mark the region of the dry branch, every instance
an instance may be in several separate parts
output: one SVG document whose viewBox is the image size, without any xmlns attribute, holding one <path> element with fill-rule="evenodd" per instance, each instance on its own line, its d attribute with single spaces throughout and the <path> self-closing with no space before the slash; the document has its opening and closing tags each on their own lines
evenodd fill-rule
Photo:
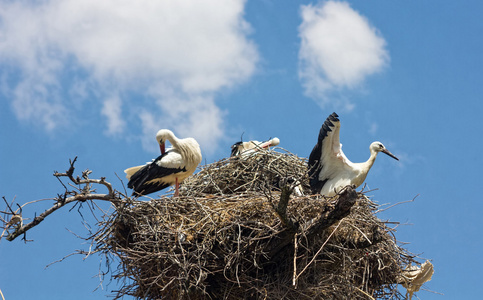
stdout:
<svg viewBox="0 0 483 300">
<path fill-rule="evenodd" d="M 90 200 L 98 200 L 109 201 L 114 203 L 120 201 L 120 197 L 109 182 L 105 181 L 105 178 L 97 179 L 91 179 L 87 176 L 92 172 L 89 170 L 82 172 L 82 180 L 78 177 L 74 178 L 73 174 L 75 169 L 74 165 L 77 159 L 77 157 L 70 161 L 70 168 L 64 173 L 54 172 L 53 176 L 57 177 L 64 187 L 66 191 L 62 194 L 60 194 L 53 200 L 57 201 L 53 205 L 37 216 L 30 222 L 24 225 L 21 213 L 21 206 L 18 205 L 19 209 L 14 211 L 9 203 L 4 199 L 7 205 L 8 211 L 1 211 L 6 215 L 11 216 L 9 222 L 4 222 L 3 226 L 4 230 L 0 238 L 1 239 L 7 231 L 6 240 L 11 241 L 24 234 L 24 240 L 27 231 L 41 223 L 49 215 L 68 204 L 75 202 L 84 202 Z M 108 194 L 101 194 L 93 193 L 91 184 L 100 184 L 105 186 L 108 190 Z M 63 177 L 68 177 L 71 182 L 78 186 L 84 185 L 73 190 L 68 189 L 61 179 Z M 14 231 L 10 232 L 9 227 L 14 226 Z"/>
<path fill-rule="evenodd" d="M 321 232 L 322 232 L 346 216 L 350 213 L 350 208 L 355 204 L 358 197 L 357 193 L 355 192 L 353 188 L 348 186 L 340 192 L 338 196 L 330 199 L 335 199 L 335 204 L 327 205 L 324 212 L 319 216 L 317 220 L 313 221 L 312 225 L 304 231 L 304 236 L 308 239 L 312 239 Z M 287 230 L 283 231 L 275 241 L 268 246 L 269 256 L 274 259 L 283 248 L 292 244 L 295 234 L 299 233 L 296 229 L 292 221 L 291 226 L 286 226 Z M 283 188 L 280 201 L 281 203 L 284 190 Z M 286 216 L 285 219 L 289 219 Z M 277 213 L 279 213 L 277 208 Z"/>
</svg>

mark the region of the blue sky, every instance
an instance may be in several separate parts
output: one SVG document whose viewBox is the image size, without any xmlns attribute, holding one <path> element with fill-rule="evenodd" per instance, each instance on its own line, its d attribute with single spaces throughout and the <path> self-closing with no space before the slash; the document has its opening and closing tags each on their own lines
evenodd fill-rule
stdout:
<svg viewBox="0 0 483 300">
<path fill-rule="evenodd" d="M 434 262 L 435 274 L 426 287 L 447 297 L 424 291 L 417 293 L 421 299 L 476 299 L 483 293 L 481 249 L 483 242 L 481 235 L 483 202 L 479 193 L 481 157 L 483 75 L 482 2 L 472 1 L 258 1 L 112 1 L 76 0 L 14 1 L 0 0 L 0 195 L 20 203 L 54 197 L 63 188 L 51 174 L 54 170 L 63 171 L 68 168 L 68 159 L 78 155 L 77 170 L 92 169 L 94 177 L 104 176 L 118 188 L 123 188 L 116 174 L 123 178 L 123 169 L 152 159 L 158 152 L 154 136 L 158 129 L 169 128 L 180 137 L 194 136 L 201 144 L 204 162 L 210 163 L 230 155 L 230 145 L 241 138 L 262 140 L 277 136 L 281 146 L 302 157 L 307 157 L 316 141 L 319 128 L 329 114 L 336 110 L 341 120 L 341 140 L 345 154 L 355 163 L 369 158 L 369 144 L 377 139 L 400 158 L 400 162 L 380 155 L 366 180 L 374 200 L 381 204 L 392 204 L 416 198 L 414 202 L 394 207 L 380 214 L 381 218 L 410 225 L 398 226 L 397 239 L 408 243 L 408 250 Z M 87 234 L 79 213 L 64 208 L 27 234 L 32 243 L 0 241 L 0 288 L 7 299 L 105 299 L 116 286 L 114 282 L 97 291 L 100 258 L 95 256 L 84 259 L 75 256 L 44 269 L 46 265 L 74 251 L 88 247 L 70 233 Z M 32 217 L 51 205 L 53 201 L 47 200 L 24 210 L 24 217 Z"/>
</svg>

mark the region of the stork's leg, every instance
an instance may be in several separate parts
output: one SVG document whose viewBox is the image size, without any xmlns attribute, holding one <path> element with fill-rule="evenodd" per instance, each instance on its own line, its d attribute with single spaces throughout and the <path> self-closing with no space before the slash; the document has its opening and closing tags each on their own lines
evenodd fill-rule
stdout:
<svg viewBox="0 0 483 300">
<path fill-rule="evenodd" d="M 175 183 L 175 192 L 174 196 L 177 197 L 179 196 L 179 184 L 178 179 L 176 176 Z"/>
</svg>

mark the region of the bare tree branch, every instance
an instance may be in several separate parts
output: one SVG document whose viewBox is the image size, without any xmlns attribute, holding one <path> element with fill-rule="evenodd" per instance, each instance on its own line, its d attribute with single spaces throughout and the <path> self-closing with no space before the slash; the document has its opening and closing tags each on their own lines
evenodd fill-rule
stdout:
<svg viewBox="0 0 483 300">
<path fill-rule="evenodd" d="M 333 206 L 327 207 L 327 211 L 318 218 L 306 231 L 306 236 L 309 237 L 316 235 L 325 230 L 348 215 L 352 206 L 356 203 L 358 196 L 352 186 L 348 186 L 339 193 Z M 268 253 L 268 257 L 274 258 L 284 248 L 292 244 L 297 231 L 296 225 L 292 223 L 292 227 L 286 225 L 286 229 L 278 234 L 278 239 L 274 239 L 272 243 L 269 246 Z"/>
<path fill-rule="evenodd" d="M 56 200 L 53 206 L 47 209 L 39 215 L 34 217 L 32 221 L 26 224 L 22 224 L 24 219 L 21 212 L 21 205 L 18 210 L 14 211 L 11 206 L 4 198 L 8 211 L 3 211 L 4 214 L 11 215 L 10 221 L 2 218 L 0 221 L 3 223 L 4 232 L 0 236 L 0 240 L 4 235 L 8 241 L 12 241 L 21 235 L 25 235 L 27 231 L 41 223 L 49 215 L 68 204 L 75 202 L 84 202 L 90 200 L 97 200 L 108 201 L 114 203 L 119 203 L 121 199 L 118 192 L 114 190 L 111 184 L 105 180 L 105 176 L 98 179 L 89 179 L 90 170 L 86 170 L 82 172 L 82 178 L 74 176 L 75 167 L 74 167 L 77 157 L 73 160 L 69 160 L 70 164 L 69 169 L 64 173 L 54 172 L 53 176 L 57 177 L 66 190 L 63 194 L 59 194 L 54 200 Z M 95 189 L 92 188 L 92 184 L 98 184 L 103 185 L 108 189 L 108 194 L 95 193 Z M 62 177 L 68 177 L 71 182 L 77 186 L 84 186 L 70 190 L 61 180 Z M 9 227 L 13 227 L 16 229 L 13 232 L 9 232 Z"/>
<path fill-rule="evenodd" d="M 284 226 L 290 230 L 296 230 L 296 226 L 293 221 L 287 216 L 287 212 L 286 212 L 289 200 L 291 195 L 293 191 L 293 188 L 286 182 L 282 182 L 281 185 L 281 192 L 280 199 L 277 206 L 275 207 L 274 207 L 279 217 L 279 218 Z"/>
</svg>

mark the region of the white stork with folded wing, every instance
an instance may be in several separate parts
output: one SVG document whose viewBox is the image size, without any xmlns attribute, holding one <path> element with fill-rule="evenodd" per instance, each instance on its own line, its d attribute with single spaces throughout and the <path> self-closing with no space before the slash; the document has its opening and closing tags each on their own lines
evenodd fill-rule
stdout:
<svg viewBox="0 0 483 300">
<path fill-rule="evenodd" d="M 192 138 L 179 139 L 169 130 L 163 129 L 157 132 L 156 139 L 160 145 L 161 155 L 151 162 L 141 166 L 132 167 L 125 170 L 126 176 L 129 180 L 127 187 L 133 189 L 133 195 L 146 195 L 163 189 L 171 185 L 175 185 L 175 196 L 179 196 L 179 184 L 193 173 L 202 159 L 201 151 L 199 145 L 196 140 Z M 165 141 L 171 142 L 172 148 L 165 151 Z"/>
<path fill-rule="evenodd" d="M 380 142 L 373 142 L 370 146 L 370 157 L 366 162 L 358 163 L 352 163 L 345 155 L 342 150 L 342 145 L 339 138 L 340 126 L 338 115 L 334 112 L 324 122 L 320 130 L 317 143 L 314 147 L 309 157 L 308 170 L 312 192 L 327 196 L 333 196 L 343 188 L 348 185 L 354 185 L 357 187 L 363 183 L 379 152 L 382 152 L 397 160 L 400 160 L 386 149 L 384 145 Z"/>
</svg>

